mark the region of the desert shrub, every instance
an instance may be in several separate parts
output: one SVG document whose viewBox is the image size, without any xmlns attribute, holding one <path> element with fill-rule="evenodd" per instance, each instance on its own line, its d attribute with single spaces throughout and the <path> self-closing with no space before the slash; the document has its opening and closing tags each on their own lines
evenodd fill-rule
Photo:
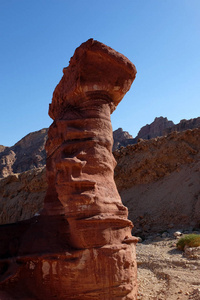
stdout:
<svg viewBox="0 0 200 300">
<path fill-rule="evenodd" d="M 178 249 L 183 251 L 185 246 L 187 245 L 189 247 L 196 247 L 200 246 L 200 235 L 196 234 L 188 234 L 186 235 L 179 239 L 179 240 L 176 245 Z"/>
</svg>

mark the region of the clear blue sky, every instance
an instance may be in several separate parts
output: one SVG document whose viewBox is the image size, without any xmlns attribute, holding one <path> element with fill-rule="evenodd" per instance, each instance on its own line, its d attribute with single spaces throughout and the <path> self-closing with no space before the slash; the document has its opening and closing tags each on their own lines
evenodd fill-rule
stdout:
<svg viewBox="0 0 200 300">
<path fill-rule="evenodd" d="M 124 98 L 112 116 L 113 129 L 122 128 L 135 136 L 143 125 L 151 123 L 155 117 L 164 116 L 176 123 L 183 119 L 195 118 L 200 116 L 200 0 L 72 0 L 0 0 L 0 99 L 1 107 L 0 130 L 0 144 L 7 146 L 13 145 L 28 133 L 49 126 L 52 121 L 48 115 L 48 106 L 51 101 L 53 91 L 62 76 L 62 69 L 67 66 L 70 58 L 78 46 L 89 38 L 93 38 L 104 43 L 127 56 L 136 66 L 138 73 L 131 89 Z"/>
</svg>

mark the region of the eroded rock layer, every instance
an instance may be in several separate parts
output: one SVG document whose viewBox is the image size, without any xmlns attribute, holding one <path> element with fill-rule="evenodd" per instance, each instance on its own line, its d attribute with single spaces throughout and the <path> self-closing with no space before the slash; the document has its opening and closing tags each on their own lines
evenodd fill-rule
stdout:
<svg viewBox="0 0 200 300">
<path fill-rule="evenodd" d="M 115 185 L 113 177 L 114 168 L 116 163 L 112 155 L 112 128 L 110 120 L 110 115 L 129 89 L 135 77 L 136 71 L 134 66 L 127 58 L 108 47 L 92 39 L 78 47 L 70 61 L 69 67 L 64 69 L 64 75 L 54 92 L 52 102 L 49 109 L 49 114 L 54 121 L 50 127 L 46 146 L 47 156 L 47 179 L 48 187 L 45 199 L 44 210 L 40 216 L 24 223 L 16 231 L 13 238 L 17 241 L 11 252 L 5 250 L 9 247 L 9 240 L 5 238 L 7 245 L 1 254 L 5 256 L 2 279 L 2 291 L 9 294 L 16 299 L 102 299 L 136 299 L 137 290 L 136 273 L 135 244 L 137 239 L 131 236 L 132 222 L 127 219 L 128 213 L 127 208 L 123 206 Z M 9 275 L 15 265 L 13 274 Z M 12 257 L 14 252 L 16 260 Z"/>
</svg>

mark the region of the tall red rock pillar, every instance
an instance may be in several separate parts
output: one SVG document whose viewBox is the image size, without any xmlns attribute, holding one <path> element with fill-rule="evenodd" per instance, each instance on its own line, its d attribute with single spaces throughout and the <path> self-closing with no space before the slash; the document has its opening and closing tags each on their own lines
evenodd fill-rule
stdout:
<svg viewBox="0 0 200 300">
<path fill-rule="evenodd" d="M 114 110 L 125 94 L 130 88 L 136 74 L 135 66 L 125 57 L 102 43 L 90 39 L 77 48 L 67 68 L 63 70 L 64 74 L 60 82 L 55 89 L 49 111 L 49 115 L 54 121 L 49 130 L 49 138 L 46 146 L 47 154 L 47 175 L 49 183 L 49 189 L 47 195 L 51 195 L 51 189 L 62 205 L 65 217 L 69 224 L 69 245 L 74 249 L 82 251 L 82 258 L 79 262 L 79 273 L 76 277 L 76 284 L 83 286 L 82 293 L 77 297 L 75 290 L 76 297 L 68 295 L 68 299 L 136 299 L 136 270 L 135 247 L 136 238 L 131 236 L 132 223 L 127 219 L 128 213 L 127 208 L 123 206 L 113 178 L 114 167 L 116 163 L 112 154 L 112 146 L 113 142 L 110 115 Z M 55 206 L 49 205 L 46 197 L 46 211 Z M 55 215 L 56 209 L 49 213 Z"/>
<path fill-rule="evenodd" d="M 68 68 L 64 69 L 64 75 L 55 90 L 49 112 L 54 121 L 48 132 L 49 137 L 46 145 L 47 155 L 47 172 L 48 188 L 45 199 L 44 211 L 40 215 L 28 220 L 0 228 L 2 243 L 0 250 L 0 300 L 18 299 L 23 300 L 35 299 L 40 300 L 52 299 L 65 300 L 131 300 L 136 299 L 137 289 L 135 247 L 136 238 L 131 236 L 132 223 L 127 219 L 128 213 L 126 208 L 122 204 L 113 179 L 115 161 L 112 155 L 112 129 L 110 119 L 110 115 L 129 89 L 135 77 L 136 71 L 134 66 L 127 58 L 108 47 L 91 39 L 79 47 L 70 61 Z"/>
<path fill-rule="evenodd" d="M 136 71 L 134 66 L 127 58 L 108 47 L 91 39 L 79 47 L 70 61 L 68 68 L 64 69 L 64 75 L 55 90 L 49 112 L 54 121 L 49 130 L 49 137 L 46 145 L 47 155 L 47 172 L 48 188 L 45 199 L 44 209 L 40 216 L 1 228 L 2 245 L 0 249 L 0 299 L 5 300 L 18 299 L 23 300 L 34 299 L 41 300 L 52 299 L 65 300 L 131 300 L 136 299 L 137 289 L 135 247 L 136 238 L 131 236 L 132 223 L 127 219 L 128 213 L 126 208 L 122 204 L 113 179 L 115 161 L 112 155 L 112 129 L 110 119 L 110 115 L 129 89 L 135 77 Z"/>
</svg>

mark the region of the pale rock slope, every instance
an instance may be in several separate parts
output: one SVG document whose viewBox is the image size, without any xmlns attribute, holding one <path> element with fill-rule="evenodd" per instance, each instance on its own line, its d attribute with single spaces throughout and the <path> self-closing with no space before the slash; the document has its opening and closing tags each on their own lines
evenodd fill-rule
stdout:
<svg viewBox="0 0 200 300">
<path fill-rule="evenodd" d="M 115 180 L 124 204 L 129 208 L 129 218 L 134 222 L 134 233 L 138 235 L 146 235 L 152 232 L 157 232 L 172 228 L 200 227 L 200 130 L 199 128 L 182 132 L 174 132 L 165 137 L 162 137 L 149 140 L 141 140 L 137 145 L 131 145 L 114 152 L 114 155 L 117 161 L 117 166 L 115 170 Z"/>
</svg>

